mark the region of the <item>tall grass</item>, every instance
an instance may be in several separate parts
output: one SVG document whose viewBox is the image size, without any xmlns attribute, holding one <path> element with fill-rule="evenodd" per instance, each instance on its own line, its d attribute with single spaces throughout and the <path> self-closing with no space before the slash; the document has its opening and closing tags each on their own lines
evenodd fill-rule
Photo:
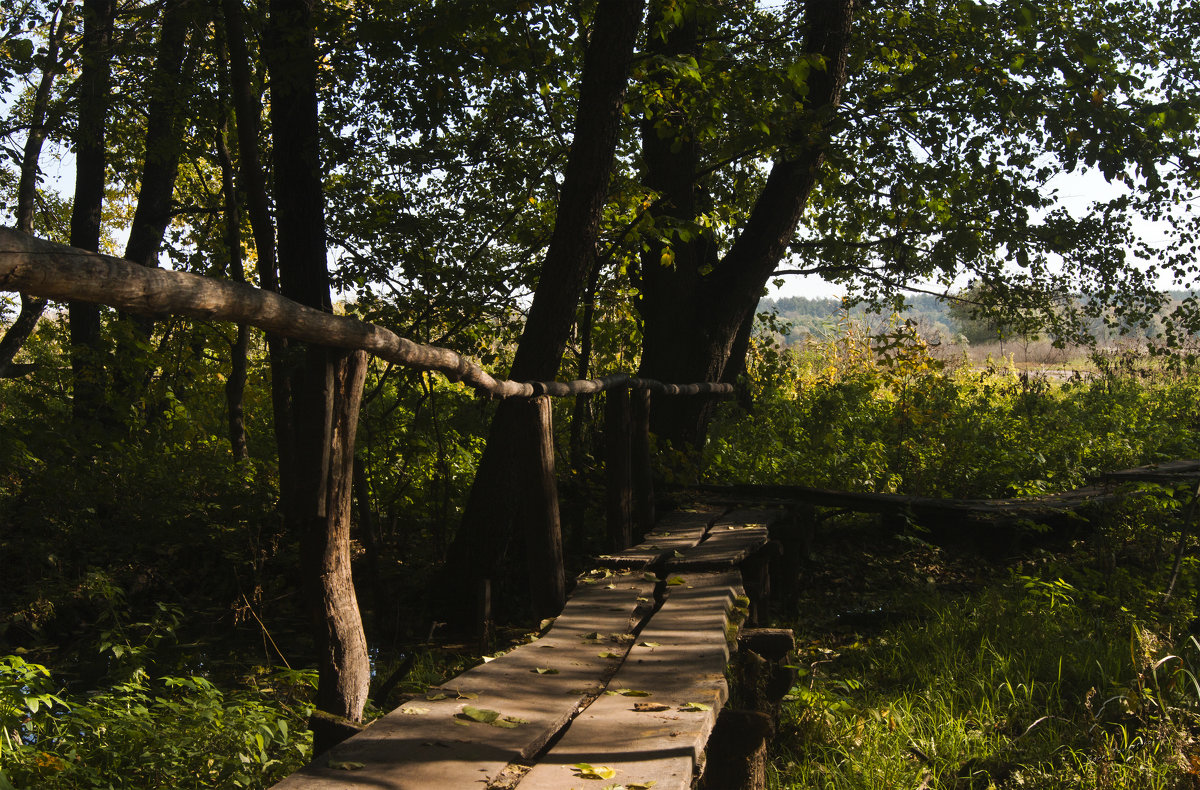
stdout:
<svg viewBox="0 0 1200 790">
<path fill-rule="evenodd" d="M 844 649 L 829 661 L 829 652 L 809 655 L 787 704 L 771 786 L 777 788 L 976 788 L 1005 787 L 1169 789 L 1194 776 L 1190 730 L 1199 724 L 1194 668 L 1200 659 L 1195 639 L 1186 639 L 1184 653 L 1175 656 L 1155 633 L 1128 617 L 1104 616 L 1079 604 L 1065 586 L 1023 576 L 960 601 L 932 605 L 924 618 Z"/>
</svg>

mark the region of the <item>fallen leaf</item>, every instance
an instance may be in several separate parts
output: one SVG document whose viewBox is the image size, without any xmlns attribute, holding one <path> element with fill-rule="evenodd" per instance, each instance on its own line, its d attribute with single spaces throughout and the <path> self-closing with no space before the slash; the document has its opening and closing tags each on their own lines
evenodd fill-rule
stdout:
<svg viewBox="0 0 1200 790">
<path fill-rule="evenodd" d="M 680 706 L 680 710 L 692 712 L 705 711 L 711 710 L 711 706 L 703 703 L 693 702 L 686 702 Z"/>
<path fill-rule="evenodd" d="M 418 707 L 404 707 L 399 710 L 404 715 L 422 715 L 430 712 L 430 708 Z"/>
<path fill-rule="evenodd" d="M 661 645 L 657 642 L 644 641 L 638 644 L 641 646 L 651 648 L 655 648 Z"/>
<path fill-rule="evenodd" d="M 530 670 L 530 671 L 540 675 L 555 674 L 559 673 L 559 669 L 538 667 Z"/>
<path fill-rule="evenodd" d="M 670 710 L 670 706 L 662 703 L 652 702 L 639 702 L 634 704 L 633 710 L 639 712 L 658 712 Z"/>
<path fill-rule="evenodd" d="M 363 762 L 350 761 L 330 760 L 327 764 L 330 769 L 353 771 L 362 769 L 366 766 Z"/>
<path fill-rule="evenodd" d="M 614 768 L 607 766 L 595 766 L 585 763 L 571 765 L 580 778 L 595 779 L 603 780 L 613 778 L 617 772 Z"/>
<path fill-rule="evenodd" d="M 432 692 L 426 694 L 426 700 L 431 701 L 438 701 L 447 699 L 448 695 L 442 692 Z"/>
<path fill-rule="evenodd" d="M 616 659 L 621 657 L 620 654 L 613 652 L 602 652 L 598 654 L 599 657 L 609 659 Z"/>
<path fill-rule="evenodd" d="M 501 714 L 497 711 L 486 709 L 481 709 L 470 706 L 464 706 L 460 715 L 464 716 L 472 720 L 484 723 L 493 723 Z"/>
<path fill-rule="evenodd" d="M 618 689 L 616 693 L 630 697 L 647 697 L 652 696 L 652 693 L 644 690 L 637 690 L 625 688 L 626 689 Z"/>
<path fill-rule="evenodd" d="M 682 577 L 676 576 L 668 579 L 666 583 L 669 586 L 673 586 L 684 585 L 686 582 Z"/>
</svg>

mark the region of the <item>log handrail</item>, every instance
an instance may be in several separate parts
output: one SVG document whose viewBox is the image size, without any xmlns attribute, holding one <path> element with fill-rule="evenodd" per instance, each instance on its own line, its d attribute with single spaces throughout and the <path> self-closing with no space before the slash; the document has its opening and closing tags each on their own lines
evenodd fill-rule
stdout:
<svg viewBox="0 0 1200 790">
<path fill-rule="evenodd" d="M 495 378 L 476 363 L 449 349 L 417 343 L 380 326 L 307 307 L 274 292 L 185 272 L 145 267 L 122 259 L 40 239 L 0 225 L 0 289 L 52 299 L 95 302 L 140 315 L 177 315 L 250 324 L 262 330 L 297 340 L 348 349 L 362 349 L 379 358 L 399 365 L 438 372 L 452 381 L 462 381 L 478 391 L 496 397 L 568 396 L 595 393 L 616 388 L 646 389 L 666 395 L 732 394 L 731 384 L 708 382 L 676 385 L 622 374 L 573 381 L 523 382 Z"/>
</svg>

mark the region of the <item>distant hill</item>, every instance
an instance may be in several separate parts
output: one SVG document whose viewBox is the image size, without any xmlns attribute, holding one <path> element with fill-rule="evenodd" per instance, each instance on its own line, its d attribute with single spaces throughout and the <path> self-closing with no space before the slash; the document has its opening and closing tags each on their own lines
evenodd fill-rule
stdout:
<svg viewBox="0 0 1200 790">
<path fill-rule="evenodd" d="M 781 297 L 777 299 L 762 299 L 759 304 L 759 312 L 774 313 L 781 321 L 791 325 L 788 341 L 798 341 L 807 335 L 820 338 L 840 334 L 839 324 L 848 318 L 857 322 L 864 322 L 873 327 L 883 326 L 892 318 L 889 313 L 870 312 L 864 305 L 855 306 L 847 312 L 838 298 Z M 907 309 L 900 317 L 916 321 L 923 335 L 930 339 L 950 339 L 955 335 L 954 322 L 944 301 L 929 295 L 917 295 L 907 299 Z"/>
<path fill-rule="evenodd" d="M 838 325 L 848 319 L 869 325 L 873 330 L 884 326 L 893 318 L 889 312 L 873 312 L 863 305 L 855 306 L 846 312 L 840 299 L 833 298 L 782 297 L 777 299 L 765 298 L 760 301 L 758 309 L 760 313 L 774 313 L 780 321 L 791 326 L 786 342 L 798 342 L 806 336 L 822 338 L 840 335 L 845 328 Z M 933 295 L 918 294 L 906 297 L 906 310 L 897 317 L 901 319 L 913 319 L 917 324 L 920 332 L 930 341 L 956 342 L 966 329 L 952 313 L 947 302 Z M 1122 336 L 1096 323 L 1091 330 L 1101 343 L 1118 339 Z M 1124 337 L 1155 336 L 1161 329 L 1161 322 L 1155 321 L 1148 330 L 1135 330 Z M 1170 291 L 1171 305 L 1177 304 L 1190 294 L 1186 291 Z"/>
</svg>

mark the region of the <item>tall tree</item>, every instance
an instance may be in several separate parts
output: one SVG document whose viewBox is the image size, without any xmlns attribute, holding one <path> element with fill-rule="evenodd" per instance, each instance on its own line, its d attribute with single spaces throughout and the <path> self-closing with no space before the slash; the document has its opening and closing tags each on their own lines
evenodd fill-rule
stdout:
<svg viewBox="0 0 1200 790">
<path fill-rule="evenodd" d="M 255 88 L 245 30 L 243 4 L 238 0 L 220 0 L 229 54 L 230 91 L 237 136 L 238 180 L 246 198 L 246 210 L 252 229 L 260 284 L 264 289 L 279 292 L 276 252 L 275 227 L 271 217 L 266 175 L 259 153 L 262 103 L 260 94 Z M 278 450 L 281 487 L 286 488 L 292 478 L 291 390 L 286 361 L 288 346 L 286 339 L 268 333 L 267 340 L 271 371 L 272 406 L 275 417 L 273 425 Z"/>
<path fill-rule="evenodd" d="M 16 228 L 31 235 L 34 231 L 34 218 L 37 187 L 40 175 L 40 161 L 42 150 L 48 131 L 48 116 L 54 83 L 63 66 L 60 56 L 65 34 L 70 26 L 70 4 L 65 2 L 55 8 L 50 21 L 45 50 L 42 60 L 41 74 L 30 109 L 29 130 L 22 152 L 21 170 L 19 175 L 16 214 Z M 4 377 L 16 353 L 32 333 L 44 310 L 48 300 L 22 295 L 20 313 L 0 341 L 0 378 Z"/>
<path fill-rule="evenodd" d="M 81 49 L 82 62 L 79 79 L 78 109 L 75 134 L 76 176 L 70 238 L 71 246 L 90 251 L 99 251 L 105 180 L 105 128 L 111 96 L 111 63 L 115 10 L 115 0 L 85 0 L 83 7 L 84 28 Z M 77 423 L 95 420 L 105 399 L 105 390 L 102 354 L 100 309 L 96 304 L 70 302 L 68 307 L 74 392 L 74 415 Z"/>
<path fill-rule="evenodd" d="M 293 398 L 291 422 L 294 469 L 291 479 L 282 481 L 284 518 L 301 545 L 301 572 L 316 645 L 319 675 L 318 708 L 353 721 L 360 720 L 367 696 L 370 669 L 362 623 L 350 572 L 349 527 L 353 444 L 365 367 L 364 357 L 309 344 L 298 348 L 290 373 Z M 317 106 L 317 58 L 314 42 L 314 0 L 271 0 L 267 56 L 271 82 L 271 120 L 281 288 L 283 295 L 308 306 L 332 312 L 326 245 Z"/>
<path fill-rule="evenodd" d="M 804 77 L 788 98 L 798 107 L 760 193 L 735 240 L 720 257 L 716 239 L 709 233 L 684 233 L 664 252 L 660 245 L 647 245 L 641 259 L 639 311 L 643 319 L 644 344 L 640 375 L 676 382 L 723 380 L 744 343 L 765 283 L 786 253 L 827 152 L 832 125 L 846 79 L 853 0 L 811 0 L 805 4 L 805 40 L 803 56 L 794 62 Z M 701 181 L 700 147 L 693 121 L 682 110 L 683 95 L 673 101 L 649 108 L 642 121 L 642 148 L 645 184 L 661 196 L 653 212 L 659 224 L 686 227 L 710 209 Z M 649 42 L 650 51 L 667 65 L 698 55 L 700 23 L 694 7 L 675 24 L 660 21 L 666 31 Z M 677 441 L 697 441 L 702 435 L 707 405 L 694 401 L 654 413 L 655 432 Z M 668 9 L 664 3 L 658 7 L 659 21 Z M 682 91 L 674 79 L 666 90 Z"/>
<path fill-rule="evenodd" d="M 605 206 L 633 50 L 644 12 L 644 0 L 601 0 L 586 48 L 572 143 L 560 192 L 554 230 L 509 376 L 517 380 L 546 380 L 556 378 L 586 280 L 594 265 L 601 217 Z M 510 542 L 519 504 L 514 499 L 520 489 L 520 470 L 510 462 L 510 454 L 538 433 L 535 411 L 507 401 L 498 408 L 461 525 L 448 555 L 450 575 L 460 580 L 492 577 Z M 537 573 L 562 575 L 562 566 L 531 569 Z"/>
</svg>

